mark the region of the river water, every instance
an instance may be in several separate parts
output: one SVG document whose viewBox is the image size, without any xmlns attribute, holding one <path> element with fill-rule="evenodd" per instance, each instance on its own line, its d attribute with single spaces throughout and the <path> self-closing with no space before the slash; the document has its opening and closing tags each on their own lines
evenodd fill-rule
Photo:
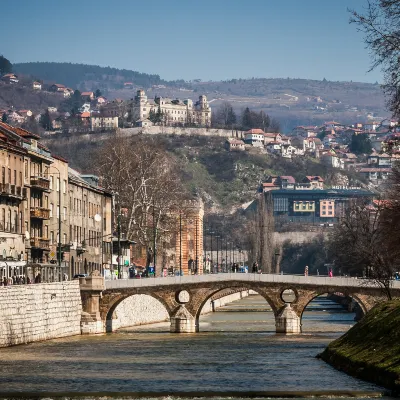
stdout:
<svg viewBox="0 0 400 400">
<path fill-rule="evenodd" d="M 273 315 L 265 301 L 256 294 L 233 303 L 214 313 L 200 316 L 200 334 L 169 334 L 169 323 L 163 323 L 122 329 L 116 333 L 92 336 L 78 336 L 0 349 L 0 392 L 36 392 L 40 391 L 57 392 L 160 392 L 164 393 L 201 392 L 291 391 L 311 393 L 318 391 L 378 391 L 382 389 L 372 384 L 355 379 L 334 369 L 316 357 L 331 341 L 353 326 L 354 314 L 346 312 L 339 306 L 324 298 L 319 298 L 310 303 L 303 316 L 303 334 L 294 336 L 276 335 Z"/>
</svg>

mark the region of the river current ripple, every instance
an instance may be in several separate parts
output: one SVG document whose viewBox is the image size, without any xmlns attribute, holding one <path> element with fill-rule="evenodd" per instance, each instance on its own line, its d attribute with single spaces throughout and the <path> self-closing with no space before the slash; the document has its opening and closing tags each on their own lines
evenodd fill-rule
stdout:
<svg viewBox="0 0 400 400">
<path fill-rule="evenodd" d="M 116 333 L 93 336 L 78 336 L 8 348 L 0 349 L 0 392 L 151 392 L 172 393 L 193 392 L 298 391 L 308 392 L 337 390 L 346 391 L 377 391 L 382 389 L 372 384 L 358 380 L 336 370 L 315 357 L 332 341 L 353 325 L 354 314 L 345 312 L 342 308 L 321 297 L 310 304 L 303 317 L 303 334 L 291 336 L 278 335 L 274 334 L 274 318 L 261 296 L 251 296 L 234 303 L 217 312 L 202 316 L 200 320 L 200 333 L 187 335 L 169 334 L 167 323 L 122 329 Z M 254 312 L 245 312 L 249 308 Z"/>
</svg>

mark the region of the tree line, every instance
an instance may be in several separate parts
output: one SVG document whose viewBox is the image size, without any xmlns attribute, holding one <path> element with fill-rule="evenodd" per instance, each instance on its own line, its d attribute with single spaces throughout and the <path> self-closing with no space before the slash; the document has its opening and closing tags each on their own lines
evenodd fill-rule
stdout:
<svg viewBox="0 0 400 400">
<path fill-rule="evenodd" d="M 256 112 L 247 107 L 238 115 L 236 113 L 231 103 L 227 102 L 223 102 L 212 114 L 212 125 L 214 128 L 235 129 L 242 130 L 261 129 L 265 132 L 280 132 L 280 125 L 279 121 L 271 117 L 263 111 Z"/>
</svg>

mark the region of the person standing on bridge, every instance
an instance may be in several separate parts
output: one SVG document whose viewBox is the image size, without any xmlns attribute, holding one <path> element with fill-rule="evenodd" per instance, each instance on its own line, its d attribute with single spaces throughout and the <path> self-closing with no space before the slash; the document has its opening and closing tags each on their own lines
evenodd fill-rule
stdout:
<svg viewBox="0 0 400 400">
<path fill-rule="evenodd" d="M 258 264 L 256 260 L 253 264 L 252 268 L 252 272 L 255 273 L 259 272 L 258 271 Z"/>
<path fill-rule="evenodd" d="M 309 270 L 308 266 L 305 266 L 304 276 L 308 276 L 309 272 Z"/>
</svg>

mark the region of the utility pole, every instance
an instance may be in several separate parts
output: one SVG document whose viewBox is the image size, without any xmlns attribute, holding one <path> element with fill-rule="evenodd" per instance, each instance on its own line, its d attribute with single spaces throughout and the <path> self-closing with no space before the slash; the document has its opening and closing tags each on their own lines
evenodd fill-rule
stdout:
<svg viewBox="0 0 400 400">
<path fill-rule="evenodd" d="M 217 241 L 217 274 L 219 271 L 219 237 L 221 236 L 217 235 L 216 237 Z"/>
<path fill-rule="evenodd" d="M 227 236 L 225 239 L 225 245 L 226 249 L 225 254 L 225 258 L 226 272 L 230 272 L 228 270 L 228 245 Z"/>
<path fill-rule="evenodd" d="M 59 194 L 58 198 L 59 206 L 59 211 L 58 230 L 58 264 L 60 268 L 60 275 L 61 273 L 61 261 L 62 257 L 61 246 L 61 175 L 59 170 Z"/>
<path fill-rule="evenodd" d="M 180 276 L 182 276 L 182 213 L 180 210 Z"/>
<path fill-rule="evenodd" d="M 198 221 L 196 217 L 195 228 L 195 247 L 196 245 L 195 254 L 195 273 L 199 273 L 198 258 Z"/>
<path fill-rule="evenodd" d="M 154 251 L 153 251 L 154 269 L 154 277 L 156 277 L 156 231 L 155 212 L 155 207 L 154 196 L 153 198 L 153 237 L 153 245 Z"/>
<path fill-rule="evenodd" d="M 117 227 L 118 243 L 118 255 L 117 259 L 118 263 L 118 279 L 121 279 L 121 259 L 120 261 L 121 255 L 121 225 L 120 220 L 121 214 L 121 210 L 120 201 L 118 205 L 117 223 Z"/>
</svg>

